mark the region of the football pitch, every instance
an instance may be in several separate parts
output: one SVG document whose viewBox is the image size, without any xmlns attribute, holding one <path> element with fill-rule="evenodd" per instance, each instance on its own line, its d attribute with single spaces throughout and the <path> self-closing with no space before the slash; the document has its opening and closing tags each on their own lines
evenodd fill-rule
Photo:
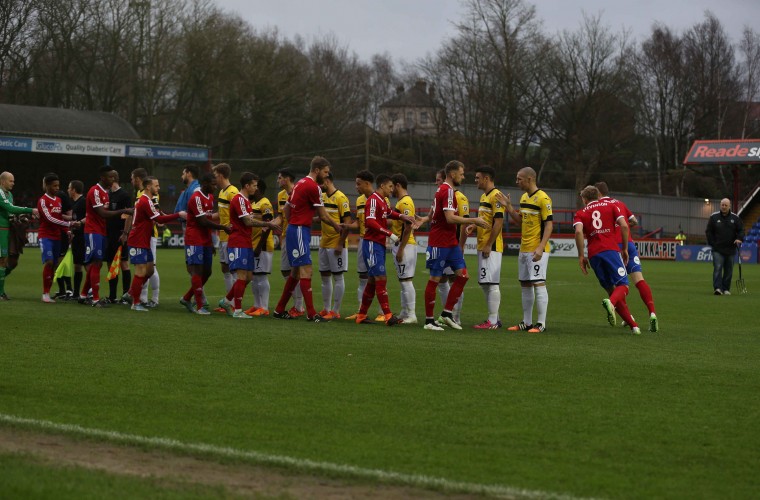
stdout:
<svg viewBox="0 0 760 500">
<path fill-rule="evenodd" d="M 123 305 L 100 310 L 74 303 L 42 304 L 39 251 L 28 249 L 5 285 L 11 302 L 0 302 L 0 440 L 15 433 L 67 437 L 77 441 L 112 444 L 126 453 L 134 448 L 202 459 L 230 467 L 250 463 L 290 474 L 329 478 L 350 484 L 414 487 L 410 496 L 440 493 L 504 497 L 701 498 L 753 498 L 760 489 L 760 389 L 759 266 L 742 267 L 750 294 L 719 297 L 711 295 L 711 266 L 695 263 L 644 261 L 644 273 L 654 292 L 661 332 L 647 333 L 646 310 L 634 287 L 627 300 L 644 333 L 609 326 L 600 300 L 606 296 L 594 277 L 581 275 L 575 259 L 552 258 L 548 267 L 549 312 L 545 334 L 471 329 L 486 318 L 484 296 L 473 277 L 465 289 L 462 331 L 426 332 L 421 325 L 358 325 L 342 319 L 323 324 L 260 318 L 242 322 L 217 313 L 208 318 L 189 314 L 177 301 L 189 285 L 180 250 L 158 250 L 162 303 L 150 313 L 134 313 Z M 225 497 L 233 494 L 223 488 L 197 489 L 124 473 L 102 473 L 0 448 L 0 498 Z M 505 325 L 521 320 L 520 291 L 516 278 L 516 257 L 504 257 L 500 316 Z M 347 273 L 343 316 L 357 308 L 355 272 Z M 222 278 L 217 262 L 206 291 L 213 306 L 222 294 Z M 422 296 L 427 276 L 419 259 L 416 279 L 418 319 L 424 317 Z M 398 311 L 399 284 L 393 275 L 388 279 L 392 310 Z M 273 273 L 270 309 L 277 301 L 284 279 Z M 312 280 L 317 310 L 322 309 L 319 276 Z M 252 304 L 249 287 L 243 305 Z"/>
</svg>

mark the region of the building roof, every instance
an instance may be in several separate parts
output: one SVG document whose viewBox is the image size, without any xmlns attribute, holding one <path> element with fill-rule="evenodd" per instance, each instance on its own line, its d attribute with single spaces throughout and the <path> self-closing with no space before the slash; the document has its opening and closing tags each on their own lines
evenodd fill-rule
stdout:
<svg viewBox="0 0 760 500">
<path fill-rule="evenodd" d="M 9 134 L 66 136 L 71 138 L 94 139 L 117 139 L 140 140 L 138 133 L 126 120 L 112 113 L 29 106 L 6 104 L 0 104 L 0 133 Z"/>
<path fill-rule="evenodd" d="M 435 98 L 434 86 L 430 85 L 430 91 L 427 90 L 427 83 L 421 79 L 413 86 L 404 92 L 402 87 L 397 88 L 397 95 L 384 103 L 379 107 L 384 108 L 413 107 L 422 107 L 426 108 L 437 107 L 441 107 L 441 105 Z"/>
</svg>

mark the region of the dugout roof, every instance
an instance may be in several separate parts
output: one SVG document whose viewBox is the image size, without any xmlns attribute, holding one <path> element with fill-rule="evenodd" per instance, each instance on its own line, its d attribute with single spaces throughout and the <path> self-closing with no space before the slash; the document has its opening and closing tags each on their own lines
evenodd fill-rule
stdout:
<svg viewBox="0 0 760 500">
<path fill-rule="evenodd" d="M 137 132 L 126 120 L 112 113 L 6 104 L 0 104 L 0 150 L 22 152 L 109 157 L 122 157 L 142 159 L 206 162 L 210 159 L 208 149 L 205 145 L 187 144 L 175 144 L 142 140 Z"/>
</svg>

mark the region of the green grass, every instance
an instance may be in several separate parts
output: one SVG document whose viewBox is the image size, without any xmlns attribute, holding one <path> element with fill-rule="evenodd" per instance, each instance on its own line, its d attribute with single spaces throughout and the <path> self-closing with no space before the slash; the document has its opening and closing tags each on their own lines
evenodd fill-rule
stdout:
<svg viewBox="0 0 760 500">
<path fill-rule="evenodd" d="M 108 499 L 133 499 L 148 498 L 160 500 L 201 499 L 213 499 L 232 498 L 221 487 L 217 488 L 190 485 L 157 479 L 126 477 L 77 467 L 59 467 L 29 456 L 14 454 L 0 454 L 0 491 L 4 498 L 28 498 L 58 500 Z"/>
<path fill-rule="evenodd" d="M 341 320 L 322 325 L 265 318 L 242 322 L 219 315 L 204 318 L 188 314 L 176 301 L 189 285 L 180 251 L 160 250 L 161 308 L 143 315 L 119 307 L 99 311 L 76 304 L 40 304 L 40 261 L 36 251 L 27 251 L 5 287 L 13 300 L 0 304 L 4 324 L 0 333 L 0 413 L 146 436 L 153 436 L 410 474 L 421 474 L 472 483 L 492 484 L 575 495 L 626 498 L 659 497 L 750 498 L 760 489 L 760 444 L 758 390 L 760 386 L 757 296 L 760 291 L 760 267 L 746 265 L 743 270 L 752 295 L 711 296 L 711 266 L 705 264 L 644 261 L 644 271 L 655 295 L 662 332 L 632 337 L 625 329 L 608 327 L 600 302 L 605 295 L 592 276 L 582 277 L 575 259 L 553 259 L 549 265 L 549 331 L 540 335 L 499 331 L 427 332 L 419 326 L 360 326 Z M 508 324 L 521 318 L 520 294 L 516 280 L 516 257 L 506 257 L 503 264 L 501 317 Z M 466 289 L 463 323 L 470 326 L 485 319 L 484 296 L 473 279 Z M 348 273 L 343 313 L 350 314 L 356 306 L 354 273 Z M 420 261 L 416 280 L 418 317 L 424 317 L 422 291 L 427 278 Z M 212 301 L 221 295 L 222 278 L 216 267 L 206 292 Z M 635 317 L 645 320 L 645 310 L 635 288 L 628 301 Z M 389 279 L 392 308 L 398 309 L 398 283 Z M 272 275 L 272 304 L 278 299 L 282 278 Z M 313 280 L 316 304 L 320 304 L 318 278 Z"/>
</svg>

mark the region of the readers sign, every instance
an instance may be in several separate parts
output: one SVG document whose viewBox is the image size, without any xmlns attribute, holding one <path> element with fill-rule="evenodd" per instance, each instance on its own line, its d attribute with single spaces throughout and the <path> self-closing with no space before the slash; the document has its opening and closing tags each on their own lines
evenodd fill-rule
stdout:
<svg viewBox="0 0 760 500">
<path fill-rule="evenodd" d="M 694 142 L 684 161 L 684 164 L 691 165 L 695 165 L 714 164 L 718 165 L 733 164 L 747 164 L 760 163 L 760 140 L 699 140 Z"/>
</svg>

